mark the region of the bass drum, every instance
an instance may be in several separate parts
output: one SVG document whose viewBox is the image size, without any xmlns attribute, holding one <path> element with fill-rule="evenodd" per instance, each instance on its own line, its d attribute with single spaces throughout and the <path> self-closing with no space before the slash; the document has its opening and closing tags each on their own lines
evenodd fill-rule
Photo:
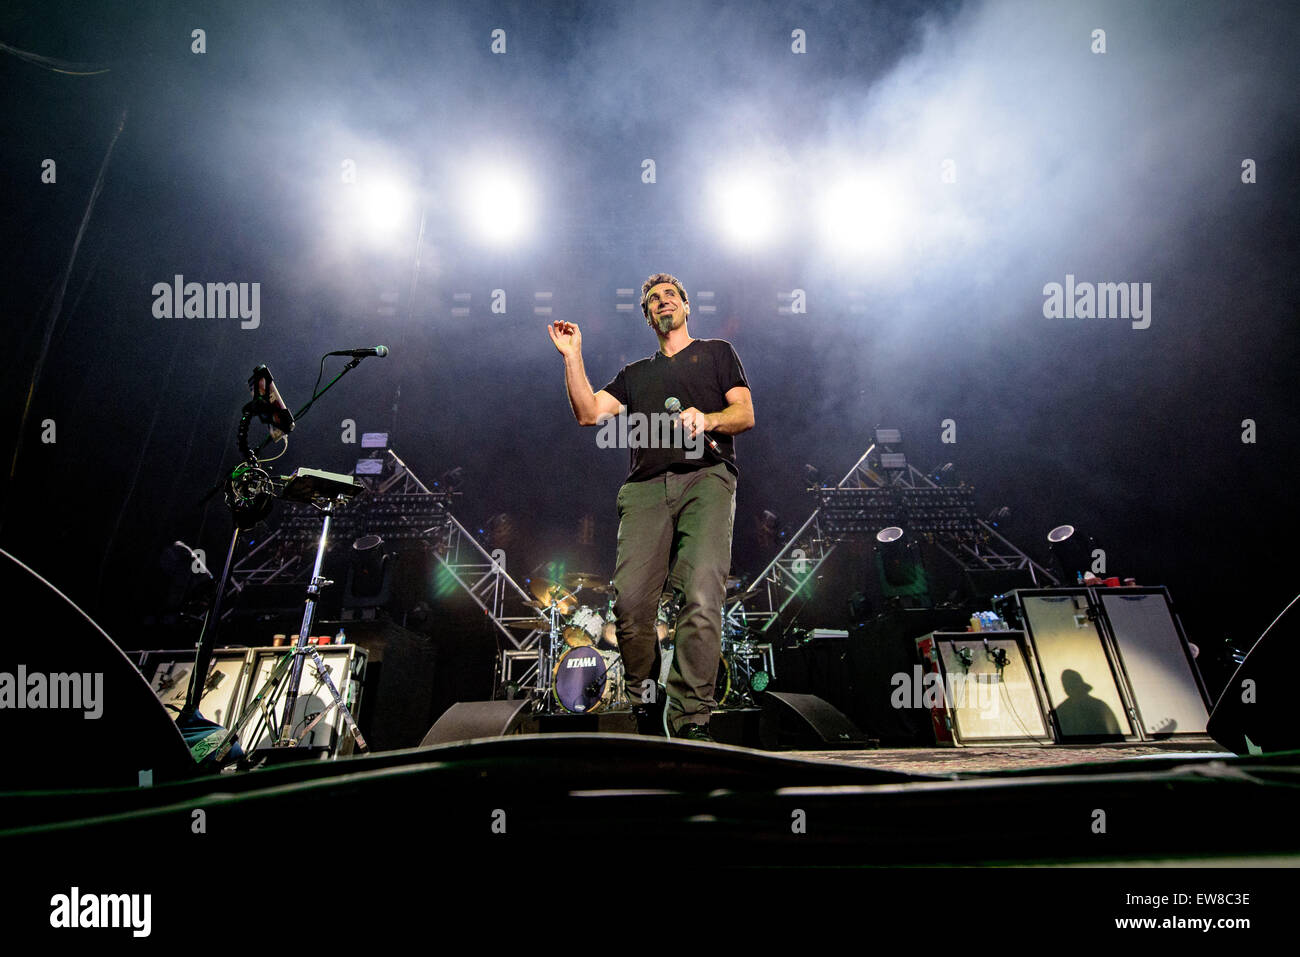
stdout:
<svg viewBox="0 0 1300 957">
<path fill-rule="evenodd" d="M 714 697 L 717 707 L 722 708 L 732 697 L 731 667 L 726 657 L 720 657 L 715 684 Z M 674 648 L 673 644 L 668 644 L 663 647 L 659 683 L 661 687 L 666 688 L 673 660 Z"/>
<path fill-rule="evenodd" d="M 570 713 L 587 713 L 600 710 L 610 692 L 610 684 L 606 659 L 595 647 L 583 646 L 568 649 L 559 659 L 553 669 L 553 693 L 556 701 L 562 709 Z"/>
</svg>

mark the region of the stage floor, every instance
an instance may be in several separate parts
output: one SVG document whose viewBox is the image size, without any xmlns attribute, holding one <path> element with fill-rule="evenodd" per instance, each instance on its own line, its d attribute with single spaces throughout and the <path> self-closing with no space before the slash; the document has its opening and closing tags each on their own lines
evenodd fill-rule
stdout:
<svg viewBox="0 0 1300 957">
<path fill-rule="evenodd" d="M 783 756 L 831 762 L 853 766 L 928 775 L 967 774 L 996 771 L 1027 771 L 1037 769 L 1158 758 L 1169 758 L 1184 754 L 1197 761 L 1216 756 L 1230 758 L 1234 756 L 1208 737 L 1156 744 L 1068 745 L 990 747 L 904 748 L 883 748 L 863 750 L 801 750 L 780 752 Z"/>
</svg>

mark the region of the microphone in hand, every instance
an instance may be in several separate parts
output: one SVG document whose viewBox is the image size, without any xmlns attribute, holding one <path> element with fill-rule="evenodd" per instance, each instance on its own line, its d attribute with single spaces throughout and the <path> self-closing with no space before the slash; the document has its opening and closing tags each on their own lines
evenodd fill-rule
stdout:
<svg viewBox="0 0 1300 957">
<path fill-rule="evenodd" d="M 680 401 L 675 397 L 669 397 L 665 402 L 665 408 L 668 412 L 679 415 L 683 412 Z M 708 436 L 705 432 L 701 431 L 699 434 L 715 454 L 722 455 L 720 448 L 714 440 Z"/>
</svg>

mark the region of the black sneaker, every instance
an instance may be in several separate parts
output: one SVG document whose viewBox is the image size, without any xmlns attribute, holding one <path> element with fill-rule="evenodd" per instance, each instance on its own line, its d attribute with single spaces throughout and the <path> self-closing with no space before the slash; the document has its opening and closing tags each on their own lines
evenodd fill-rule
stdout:
<svg viewBox="0 0 1300 957">
<path fill-rule="evenodd" d="M 636 721 L 638 733 L 642 735 L 657 736 L 661 737 L 665 736 L 664 721 L 664 715 L 666 700 L 661 694 L 657 698 L 655 703 L 635 705 L 632 709 L 632 713 Z"/>
<path fill-rule="evenodd" d="M 711 743 L 716 743 L 708 728 L 707 724 L 689 723 L 682 726 L 673 737 L 684 740 L 699 741 Z"/>
</svg>

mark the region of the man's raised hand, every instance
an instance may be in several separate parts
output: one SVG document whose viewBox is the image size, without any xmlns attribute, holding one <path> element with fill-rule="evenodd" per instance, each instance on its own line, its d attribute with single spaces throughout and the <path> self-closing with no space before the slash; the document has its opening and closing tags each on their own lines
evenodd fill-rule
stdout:
<svg viewBox="0 0 1300 957">
<path fill-rule="evenodd" d="M 558 320 L 551 323 L 547 328 L 548 333 L 557 350 L 566 357 L 579 355 L 581 351 L 581 333 L 579 327 L 573 323 Z"/>
</svg>

